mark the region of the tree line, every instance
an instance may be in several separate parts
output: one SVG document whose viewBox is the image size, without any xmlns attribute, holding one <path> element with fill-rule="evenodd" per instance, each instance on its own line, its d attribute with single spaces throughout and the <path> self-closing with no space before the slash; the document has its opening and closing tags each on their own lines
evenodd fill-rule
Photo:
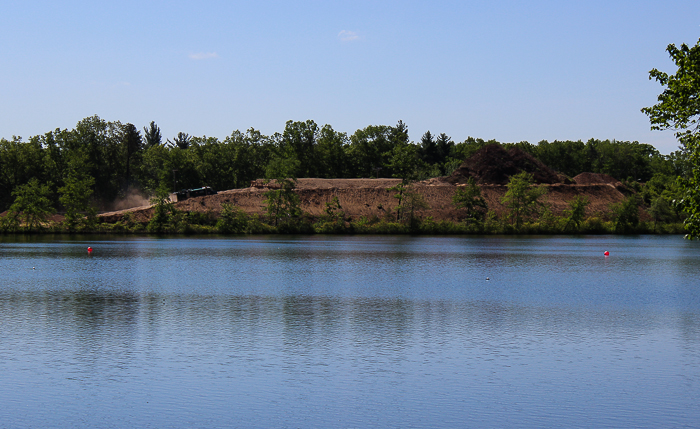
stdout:
<svg viewBox="0 0 700 429">
<path fill-rule="evenodd" d="M 395 177 L 410 180 L 418 180 L 450 174 L 467 158 L 487 144 L 501 144 L 505 147 L 519 147 L 552 168 L 571 177 L 583 172 L 605 173 L 625 182 L 641 184 L 652 182 L 658 195 L 677 177 L 687 174 L 687 157 L 682 150 L 663 156 L 651 145 L 635 142 L 608 140 L 570 141 L 502 143 L 470 137 L 457 143 L 444 133 L 433 135 L 429 130 L 416 142 L 410 140 L 407 125 L 400 121 L 395 126 L 371 125 L 350 134 L 334 130 L 330 125 L 319 126 L 313 121 L 287 121 L 283 132 L 267 136 L 252 128 L 244 132 L 236 130 L 222 140 L 214 137 L 194 136 L 182 132 L 165 141 L 154 121 L 140 130 L 133 124 L 107 121 L 93 115 L 82 120 L 72 130 L 60 129 L 34 136 L 25 141 L 20 137 L 0 140 L 0 212 L 7 210 L 17 198 L 19 189 L 32 185 L 33 180 L 47 188 L 46 197 L 57 211 L 69 211 L 68 202 L 75 197 L 84 198 L 77 209 L 89 207 L 101 209 L 134 188 L 152 196 L 159 188 L 170 191 L 206 186 L 219 190 L 247 187 L 256 179 L 312 177 L 337 178 Z"/>
</svg>

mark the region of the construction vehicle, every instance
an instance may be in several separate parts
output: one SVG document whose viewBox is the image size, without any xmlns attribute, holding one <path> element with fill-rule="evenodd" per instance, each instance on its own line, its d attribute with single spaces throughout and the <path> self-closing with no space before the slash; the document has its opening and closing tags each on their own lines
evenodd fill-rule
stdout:
<svg viewBox="0 0 700 429">
<path fill-rule="evenodd" d="M 185 189 L 175 192 L 176 200 L 181 201 L 185 200 L 189 198 L 217 194 L 217 192 L 210 187 L 206 186 L 205 187 L 189 189 Z"/>
</svg>

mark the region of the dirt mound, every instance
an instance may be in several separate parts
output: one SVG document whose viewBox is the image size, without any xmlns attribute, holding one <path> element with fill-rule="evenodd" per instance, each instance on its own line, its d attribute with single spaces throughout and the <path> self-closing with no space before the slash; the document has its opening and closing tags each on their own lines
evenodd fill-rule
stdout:
<svg viewBox="0 0 700 429">
<path fill-rule="evenodd" d="M 347 217 L 358 220 L 361 216 L 374 217 L 392 216 L 398 203 L 395 197 L 396 192 L 387 189 L 394 179 L 361 179 L 362 183 L 353 179 L 324 179 L 318 182 L 314 179 L 308 179 L 303 186 L 295 189 L 300 198 L 302 210 L 317 218 L 325 214 L 326 203 L 337 197 Z M 606 218 L 611 204 L 621 202 L 626 196 L 611 184 L 572 185 L 560 184 L 543 185 L 547 190 L 546 200 L 554 214 L 561 215 L 568 207 L 568 201 L 577 196 L 586 196 L 589 200 L 588 214 L 602 213 Z M 235 205 L 248 214 L 264 215 L 266 211 L 265 192 L 270 189 L 252 187 L 219 192 L 215 195 L 197 197 L 174 203 L 177 209 L 187 212 L 211 212 L 215 215 L 221 211 L 224 203 Z M 414 183 L 414 190 L 423 195 L 430 208 L 419 211 L 419 217 L 431 216 L 435 220 L 460 220 L 461 212 L 453 207 L 452 199 L 459 185 L 453 185 L 443 181 L 430 181 Z M 479 185 L 490 210 L 501 216 L 508 211 L 501 200 L 508 189 L 505 185 L 493 184 Z M 147 222 L 153 214 L 153 207 L 142 207 L 117 212 L 103 213 L 98 216 L 105 222 L 118 222 L 128 213 L 132 220 L 138 222 Z M 320 186 L 313 187 L 314 183 Z"/>
<path fill-rule="evenodd" d="M 395 186 L 401 182 L 401 179 L 390 178 L 368 179 L 363 178 L 341 179 L 309 178 L 298 178 L 295 183 L 296 189 L 323 189 L 342 188 L 346 189 L 353 188 L 375 188 L 379 187 L 384 188 Z M 259 189 L 276 189 L 280 187 L 276 180 L 257 179 L 251 182 L 251 187 Z"/>
<path fill-rule="evenodd" d="M 512 176 L 524 171 L 533 175 L 535 183 L 546 184 L 567 183 L 566 179 L 534 157 L 518 148 L 513 148 L 508 151 L 498 144 L 492 144 L 482 148 L 461 164 L 462 165 L 445 180 L 453 184 L 466 182 L 469 177 L 473 177 L 478 184 L 507 184 Z"/>
<path fill-rule="evenodd" d="M 621 184 L 618 180 L 609 175 L 600 173 L 596 173 L 584 172 L 574 177 L 573 180 L 576 184 L 582 185 L 603 184 L 609 184 L 616 185 Z"/>
</svg>

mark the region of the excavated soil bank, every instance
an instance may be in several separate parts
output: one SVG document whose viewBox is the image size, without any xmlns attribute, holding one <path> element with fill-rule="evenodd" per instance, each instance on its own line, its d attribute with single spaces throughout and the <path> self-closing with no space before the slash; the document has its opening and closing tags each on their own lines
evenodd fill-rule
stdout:
<svg viewBox="0 0 700 429">
<path fill-rule="evenodd" d="M 568 202 L 576 196 L 586 196 L 590 203 L 587 210 L 588 216 L 598 214 L 608 218 L 611 204 L 621 202 L 630 191 L 614 178 L 603 174 L 582 173 L 571 180 L 551 169 L 527 153 L 517 148 L 508 151 L 499 145 L 487 145 L 466 160 L 452 175 L 414 183 L 413 188 L 424 197 L 430 208 L 419 211 L 418 215 L 422 217 L 432 216 L 434 220 L 460 220 L 462 213 L 453 207 L 452 198 L 459 186 L 463 186 L 471 177 L 479 185 L 489 208 L 500 216 L 506 211 L 501 201 L 507 190 L 506 185 L 512 176 L 523 171 L 531 173 L 536 183 L 547 188 L 546 201 L 554 214 L 561 215 L 568 206 Z M 323 216 L 327 204 L 337 197 L 346 215 L 352 219 L 377 216 L 381 218 L 394 210 L 397 204 L 396 192 L 387 189 L 400 183 L 400 179 L 327 179 L 305 178 L 297 180 L 296 191 L 300 197 L 302 210 L 315 217 Z M 276 183 L 263 180 L 254 180 L 249 188 L 223 191 L 215 195 L 198 197 L 175 203 L 177 210 L 219 213 L 224 203 L 233 204 L 249 214 L 265 214 L 264 192 L 278 187 Z M 99 215 L 105 222 L 115 222 L 121 220 L 126 213 L 130 213 L 134 221 L 147 222 L 153 214 L 153 208 L 145 206 Z"/>
<path fill-rule="evenodd" d="M 337 197 L 345 214 L 354 220 L 362 216 L 372 217 L 376 215 L 381 218 L 397 206 L 396 192 L 387 190 L 401 181 L 394 179 L 298 179 L 296 191 L 300 197 L 302 210 L 316 217 L 323 215 L 327 203 L 331 202 L 333 197 Z M 546 201 L 550 206 L 554 214 L 561 215 L 568 206 L 568 202 L 576 196 L 584 196 L 589 199 L 588 214 L 607 213 L 611 204 L 621 202 L 626 196 L 613 185 L 606 182 L 596 184 L 572 185 L 560 184 L 540 185 L 547 188 Z M 226 190 L 215 195 L 198 197 L 175 203 L 176 209 L 184 211 L 209 212 L 217 214 L 221 211 L 223 203 L 233 204 L 249 214 L 265 214 L 264 193 L 269 189 L 264 187 L 250 187 L 243 189 Z M 413 184 L 415 191 L 423 195 L 430 208 L 418 212 L 421 217 L 431 216 L 436 220 L 460 220 L 461 212 L 453 207 L 452 198 L 459 186 L 445 181 L 431 180 Z M 506 185 L 493 184 L 481 185 L 482 194 L 490 209 L 500 215 L 507 211 L 500 201 L 507 190 Z M 146 206 L 121 211 L 99 214 L 103 221 L 114 222 L 121 220 L 126 213 L 132 213 L 132 220 L 139 222 L 147 222 L 153 214 L 153 208 Z"/>
</svg>

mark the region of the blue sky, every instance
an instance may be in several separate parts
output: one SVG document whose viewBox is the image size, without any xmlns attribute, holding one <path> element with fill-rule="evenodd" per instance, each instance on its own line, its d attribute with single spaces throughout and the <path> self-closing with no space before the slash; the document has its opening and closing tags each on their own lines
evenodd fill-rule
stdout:
<svg viewBox="0 0 700 429">
<path fill-rule="evenodd" d="M 665 50 L 669 43 L 694 45 L 700 38 L 700 2 L 694 1 L 434 1 L 196 1 L 26 1 L 5 1 L 0 8 L 0 137 L 28 137 L 58 128 L 73 128 L 80 119 L 96 114 L 106 120 L 134 123 L 140 130 L 153 119 L 169 139 L 179 132 L 224 138 L 236 129 L 256 128 L 266 134 L 283 131 L 286 120 L 313 120 L 349 134 L 368 125 L 394 125 L 400 119 L 408 125 L 411 139 L 417 142 L 425 131 L 447 134 L 457 143 L 470 136 L 507 142 L 598 138 L 641 141 L 668 153 L 678 148 L 672 132 L 651 131 L 648 119 L 639 109 L 654 104 L 662 86 L 648 79 L 648 71 L 655 67 L 668 72 L 676 71 Z"/>
</svg>

